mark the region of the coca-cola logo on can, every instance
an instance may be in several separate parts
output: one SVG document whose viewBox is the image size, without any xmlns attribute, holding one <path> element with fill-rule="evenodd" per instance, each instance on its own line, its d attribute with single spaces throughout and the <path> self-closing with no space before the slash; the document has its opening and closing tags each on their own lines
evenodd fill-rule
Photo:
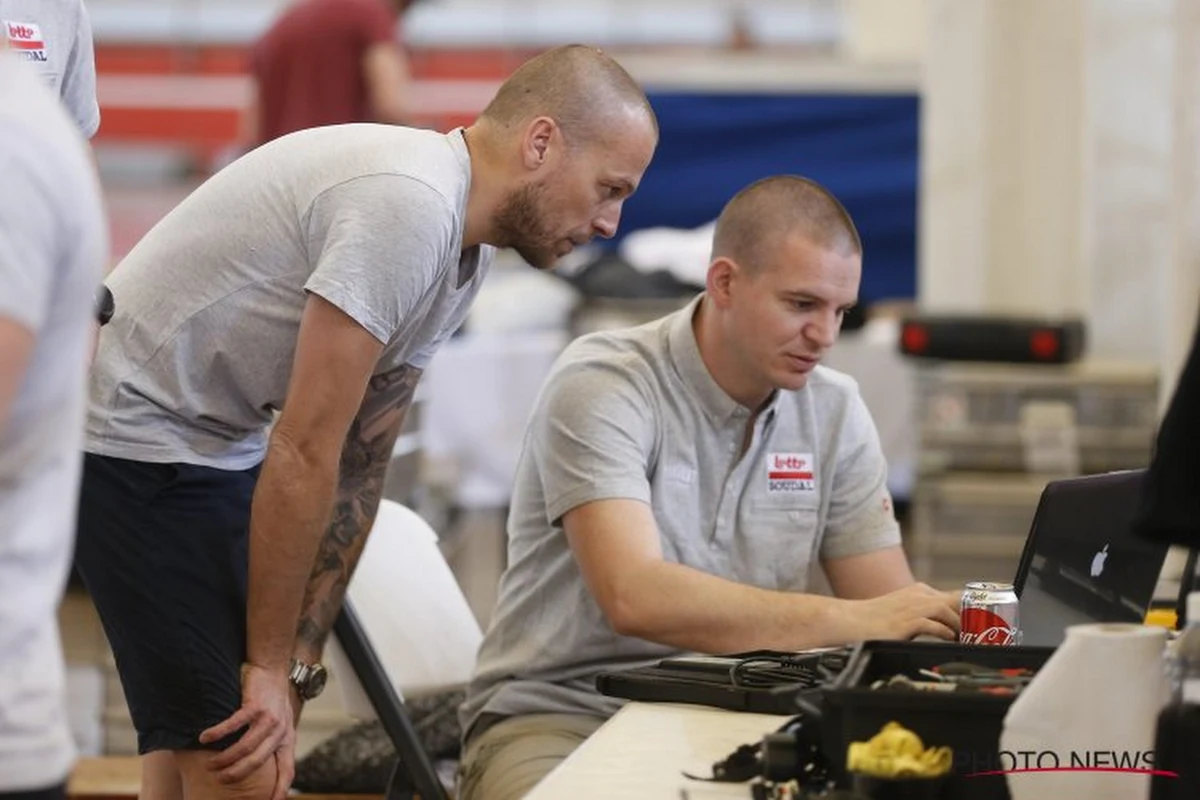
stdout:
<svg viewBox="0 0 1200 800">
<path fill-rule="evenodd" d="M 960 643 L 986 645 L 1011 645 L 1016 643 L 1016 632 L 1010 627 L 1003 625 L 990 627 L 978 632 L 970 632 L 964 631 L 960 633 Z"/>
<path fill-rule="evenodd" d="M 986 581 L 967 582 L 961 598 L 959 643 L 986 645 L 1015 645 L 1020 643 L 1019 601 L 1012 584 Z"/>
</svg>

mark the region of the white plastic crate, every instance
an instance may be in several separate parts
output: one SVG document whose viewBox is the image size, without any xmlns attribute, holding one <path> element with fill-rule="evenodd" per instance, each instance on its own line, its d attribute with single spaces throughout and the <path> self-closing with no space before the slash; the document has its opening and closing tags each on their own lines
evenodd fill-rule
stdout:
<svg viewBox="0 0 1200 800">
<path fill-rule="evenodd" d="M 946 362 L 921 366 L 917 379 L 921 471 L 927 474 L 959 470 L 1036 471 L 1085 474 L 1147 465 L 1158 423 L 1158 371 L 1152 366 L 1085 363 L 1066 365 L 1019 365 Z"/>
</svg>

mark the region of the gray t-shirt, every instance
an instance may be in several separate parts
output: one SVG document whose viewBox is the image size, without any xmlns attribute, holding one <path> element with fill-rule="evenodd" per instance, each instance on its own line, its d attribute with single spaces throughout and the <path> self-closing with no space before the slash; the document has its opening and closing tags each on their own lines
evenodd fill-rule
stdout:
<svg viewBox="0 0 1200 800">
<path fill-rule="evenodd" d="M 33 66 L 60 97 L 82 133 L 90 139 L 99 127 L 100 113 L 96 95 L 96 80 L 92 32 L 88 15 L 82 0 L 0 0 L 0 36 L 6 37 L 9 49 Z"/>
<path fill-rule="evenodd" d="M 46 787 L 64 780 L 74 753 L 64 706 L 64 675 L 56 612 L 70 563 L 76 520 L 87 362 L 91 339 L 92 302 L 107 248 L 100 195 L 83 139 L 54 96 L 25 65 L 0 50 L 0 315 L 33 332 L 35 344 L 6 422 L 0 429 L 0 793 Z"/>
<path fill-rule="evenodd" d="M 375 371 L 401 367 L 422 370 L 442 341 L 460 325 L 495 253 L 489 245 L 463 249 L 462 238 L 471 175 L 468 151 L 460 129 L 448 134 L 383 125 L 357 124 L 307 130 L 283 137 L 255 150 L 214 175 L 155 226 L 106 280 L 115 297 L 117 313 L 104 331 L 92 375 L 87 430 L 88 452 L 151 462 L 184 462 L 229 469 L 246 469 L 264 458 L 268 426 L 285 401 L 302 311 L 309 291 L 318 294 L 352 317 L 385 346 Z"/>
<path fill-rule="evenodd" d="M 467 731 L 483 713 L 501 716 L 557 712 L 611 715 L 621 703 L 598 694 L 593 683 L 599 671 L 647 665 L 678 650 L 613 632 L 585 584 L 561 526 L 561 517 L 574 508 L 599 499 L 626 498 L 650 504 L 658 527 L 664 559 L 742 583 L 774 590 L 804 592 L 811 572 L 821 559 L 836 559 L 898 545 L 901 539 L 886 486 L 886 465 L 875 428 L 851 378 L 822 367 L 813 370 L 803 390 L 778 392 L 756 420 L 750 445 L 739 458 L 751 414 L 716 385 L 701 358 L 690 323 L 699 299 L 677 313 L 637 328 L 589 335 L 574 342 L 559 359 L 537 400 L 519 463 L 508 526 L 510 564 L 502 579 L 497 609 L 486 634 L 461 717 Z"/>
</svg>

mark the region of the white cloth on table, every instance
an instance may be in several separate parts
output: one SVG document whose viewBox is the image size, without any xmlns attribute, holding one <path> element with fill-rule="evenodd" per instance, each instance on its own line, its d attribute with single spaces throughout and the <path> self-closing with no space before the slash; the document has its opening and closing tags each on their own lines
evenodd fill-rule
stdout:
<svg viewBox="0 0 1200 800">
<path fill-rule="evenodd" d="M 623 239 L 619 249 L 621 257 L 638 270 L 644 272 L 666 270 L 680 282 L 695 286 L 704 286 L 709 265 L 713 236 L 716 225 L 715 221 L 693 229 L 679 229 L 662 227 L 650 228 L 632 232 Z"/>
<path fill-rule="evenodd" d="M 448 341 L 431 363 L 425 377 L 426 414 L 421 432 L 423 449 L 429 458 L 454 462 L 459 472 L 454 501 L 466 508 L 507 507 L 529 413 L 543 381 L 553 363 L 569 339 L 565 330 L 545 330 L 525 333 L 469 334 Z"/>
</svg>

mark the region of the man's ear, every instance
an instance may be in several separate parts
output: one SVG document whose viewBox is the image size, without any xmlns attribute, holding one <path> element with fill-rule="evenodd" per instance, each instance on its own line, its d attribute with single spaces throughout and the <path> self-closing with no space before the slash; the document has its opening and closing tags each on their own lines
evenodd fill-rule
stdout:
<svg viewBox="0 0 1200 800">
<path fill-rule="evenodd" d="M 558 133 L 557 123 L 551 117 L 539 116 L 534 119 L 528 124 L 521 146 L 521 152 L 523 163 L 526 169 L 533 170 L 539 169 L 547 162 L 552 144 Z"/>
<path fill-rule="evenodd" d="M 709 266 L 706 278 L 706 293 L 718 308 L 727 308 L 732 301 L 733 284 L 739 275 L 740 267 L 731 259 L 722 256 L 714 259 Z"/>
</svg>

